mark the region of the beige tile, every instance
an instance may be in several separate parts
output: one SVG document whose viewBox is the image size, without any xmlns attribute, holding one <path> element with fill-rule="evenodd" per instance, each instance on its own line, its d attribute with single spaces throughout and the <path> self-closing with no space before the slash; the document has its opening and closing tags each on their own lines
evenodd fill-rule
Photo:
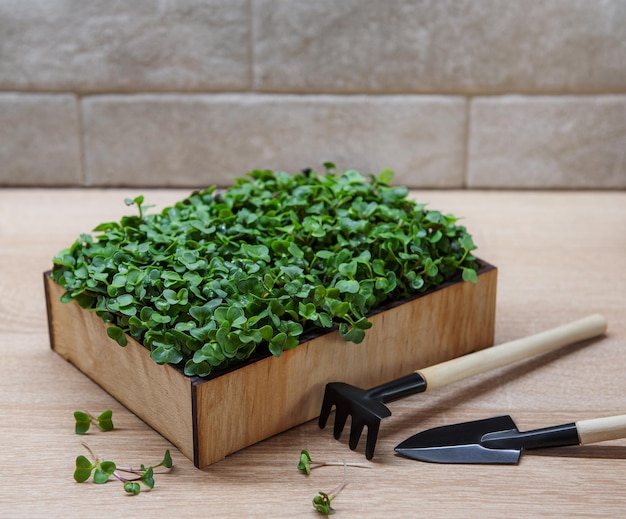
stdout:
<svg viewBox="0 0 626 519">
<path fill-rule="evenodd" d="M 0 2 L 0 43 L 2 51 L 0 62 L 0 89 L 68 90 L 86 92 L 165 90 L 197 90 L 240 89 L 249 87 L 249 15 L 248 0 L 181 0 L 174 2 L 147 0 L 112 2 L 104 0 L 29 0 L 13 2 Z"/>
<path fill-rule="evenodd" d="M 74 95 L 0 93 L 0 185 L 13 185 L 18 186 L 41 185 L 49 186 L 64 185 L 80 185 L 83 180 L 80 159 L 80 145 L 77 101 Z"/>
<path fill-rule="evenodd" d="M 468 158 L 468 187 L 537 188 L 626 188 L 626 96 L 596 96 L 535 97 L 505 96 L 477 98 L 471 101 L 470 118 L 470 140 Z"/>
<path fill-rule="evenodd" d="M 205 186 L 213 184 L 226 185 L 251 170 L 267 168 L 296 172 L 308 167 L 320 170 L 324 161 L 332 161 L 342 168 L 353 168 L 365 173 L 389 167 L 397 172 L 396 182 L 412 186 L 445 187 L 461 187 L 463 182 L 463 161 L 466 102 L 463 98 L 419 96 L 318 96 L 236 95 L 189 96 L 167 95 L 95 96 L 84 98 L 86 172 L 89 185 Z"/>
<path fill-rule="evenodd" d="M 510 2 L 499 0 L 380 1 L 376 0 L 290 0 L 256 0 L 254 21 L 255 51 L 255 84 L 260 89 L 270 91 L 377 93 L 509 93 L 622 92 L 626 91 L 626 3 L 622 0 L 591 1 L 587 0 L 529 0 Z"/>
</svg>

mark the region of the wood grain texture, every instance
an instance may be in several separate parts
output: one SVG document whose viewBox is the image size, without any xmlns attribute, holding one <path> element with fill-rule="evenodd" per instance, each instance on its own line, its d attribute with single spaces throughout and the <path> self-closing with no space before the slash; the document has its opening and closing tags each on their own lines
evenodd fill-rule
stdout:
<svg viewBox="0 0 626 519">
<path fill-rule="evenodd" d="M 446 466 L 414 462 L 393 455 L 394 446 L 424 428 L 510 413 L 521 430 L 624 413 L 626 409 L 626 270 L 626 192 L 532 192 L 422 191 L 411 195 L 432 208 L 460 215 L 476 241 L 480 255 L 499 267 L 495 342 L 499 345 L 597 312 L 607 316 L 608 330 L 605 336 L 390 404 L 392 416 L 383 421 L 371 469 L 348 469 L 348 485 L 333 503 L 339 518 L 465 517 L 482 519 L 507 517 L 556 518 L 622 517 L 626 508 L 625 467 L 626 439 L 526 454 L 518 466 Z M 0 191 L 0 442 L 3 451 L 0 472 L 0 516 L 60 519 L 80 509 L 111 517 L 158 517 L 166 510 L 180 518 L 207 515 L 232 518 L 272 518 L 319 517 L 309 503 L 318 490 L 330 490 L 342 480 L 342 467 L 319 468 L 307 477 L 295 470 L 300 449 L 307 448 L 314 457 L 334 461 L 365 462 L 362 443 L 354 453 L 348 449 L 346 436 L 336 441 L 329 430 L 320 431 L 313 420 L 240 451 L 200 471 L 179 450 L 50 349 L 41 273 L 51 267 L 51 256 L 97 222 L 115 220 L 129 212 L 123 198 L 145 194 L 148 204 L 169 205 L 189 193 L 175 190 L 142 190 L 4 189 Z M 171 474 L 158 475 L 153 492 L 127 498 L 118 484 L 73 483 L 74 458 L 85 453 L 79 442 L 85 441 L 98 453 L 124 464 L 155 463 L 169 447 L 176 466 Z M 74 435 L 72 412 L 78 408 L 95 412 L 112 409 L 117 430 L 105 435 L 92 430 L 85 438 Z"/>
</svg>

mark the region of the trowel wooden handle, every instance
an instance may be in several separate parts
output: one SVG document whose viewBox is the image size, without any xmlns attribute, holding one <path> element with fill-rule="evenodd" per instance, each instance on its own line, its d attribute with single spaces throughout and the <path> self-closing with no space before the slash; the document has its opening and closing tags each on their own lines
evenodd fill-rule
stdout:
<svg viewBox="0 0 626 519">
<path fill-rule="evenodd" d="M 626 437 L 626 415 L 618 415 L 616 416 L 593 419 L 575 422 L 581 444 L 588 444 L 622 438 Z"/>
<path fill-rule="evenodd" d="M 488 348 L 416 371 L 426 382 L 427 390 L 446 385 L 471 376 L 504 366 L 535 355 L 552 351 L 564 346 L 595 337 L 604 333 L 607 327 L 607 321 L 602 315 L 594 314 L 577 321 L 524 338 Z"/>
</svg>

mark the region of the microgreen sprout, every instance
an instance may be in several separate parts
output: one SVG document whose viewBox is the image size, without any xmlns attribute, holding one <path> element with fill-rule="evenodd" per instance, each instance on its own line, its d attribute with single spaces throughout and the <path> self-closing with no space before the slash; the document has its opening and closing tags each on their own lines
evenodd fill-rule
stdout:
<svg viewBox="0 0 626 519">
<path fill-rule="evenodd" d="M 112 476 L 124 484 L 124 489 L 128 494 L 135 495 L 141 493 L 141 487 L 140 483 L 144 485 L 149 489 L 153 488 L 155 484 L 154 477 L 154 469 L 161 467 L 171 469 L 173 465 L 171 456 L 169 450 L 166 450 L 164 457 L 161 462 L 153 466 L 146 466 L 142 463 L 139 468 L 125 467 L 118 466 L 115 462 L 109 460 L 105 460 L 95 455 L 89 446 L 83 443 L 83 445 L 87 450 L 91 456 L 91 460 L 83 455 L 79 455 L 76 459 L 76 466 L 74 474 L 74 480 L 80 483 L 87 481 L 93 475 L 93 481 L 97 484 L 105 484 Z M 131 474 L 131 476 L 123 476 L 121 473 Z"/>
<path fill-rule="evenodd" d="M 313 497 L 312 502 L 314 508 L 320 513 L 324 515 L 331 515 L 335 513 L 335 509 L 331 505 L 331 503 L 348 483 L 346 478 L 347 464 L 344 463 L 344 472 L 342 481 L 339 485 L 329 492 L 319 491 L 317 495 Z"/>
<path fill-rule="evenodd" d="M 334 514 L 335 510 L 332 508 L 331 503 L 339 493 L 347 484 L 346 475 L 348 466 L 352 467 L 371 468 L 370 464 L 338 462 L 316 461 L 312 459 L 310 453 L 304 449 L 300 453 L 299 461 L 297 469 L 309 476 L 313 469 L 325 466 L 343 466 L 343 480 L 336 488 L 329 492 L 319 491 L 312 501 L 314 508 L 320 513 L 326 515 Z"/>
<path fill-rule="evenodd" d="M 154 205 L 144 205 L 144 196 L 140 195 L 133 199 L 127 198 L 125 200 L 125 204 L 128 206 L 137 205 L 139 212 L 139 219 L 144 219 L 145 211 Z"/>
<path fill-rule="evenodd" d="M 99 429 L 106 432 L 111 431 L 115 428 L 112 419 L 112 410 L 107 410 L 97 416 L 94 416 L 88 412 L 80 411 L 74 411 L 75 425 L 75 434 L 83 435 L 87 433 L 92 423 L 96 423 Z"/>
<path fill-rule="evenodd" d="M 325 466 L 336 466 L 368 468 L 371 468 L 371 465 L 360 463 L 347 463 L 344 461 L 340 462 L 318 461 L 312 460 L 312 459 L 308 451 L 303 449 L 300 454 L 299 462 L 297 466 L 298 470 L 299 470 L 307 475 L 309 475 L 313 469 Z"/>
<path fill-rule="evenodd" d="M 93 471 L 93 479 L 96 484 L 102 484 L 107 482 L 109 478 L 113 475 L 116 469 L 116 465 L 115 462 L 103 460 L 97 457 L 89 447 L 89 446 L 83 443 L 82 445 L 87 449 L 90 454 L 93 461 L 83 455 L 79 455 L 76 459 L 76 466 L 74 474 L 74 480 L 80 483 L 87 481 L 91 476 Z"/>
</svg>

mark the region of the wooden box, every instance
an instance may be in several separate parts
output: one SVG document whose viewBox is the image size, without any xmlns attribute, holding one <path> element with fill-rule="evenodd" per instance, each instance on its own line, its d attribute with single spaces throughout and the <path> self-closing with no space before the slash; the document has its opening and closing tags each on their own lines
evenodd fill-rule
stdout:
<svg viewBox="0 0 626 519">
<path fill-rule="evenodd" d="M 285 352 L 278 358 L 267 356 L 208 379 L 187 376 L 170 365 L 158 365 L 150 358 L 148 350 L 129 337 L 128 344 L 124 349 L 106 335 L 106 326 L 99 317 L 73 302 L 66 304 L 59 302 L 64 290 L 51 279 L 49 273 L 44 274 L 48 312 L 51 347 L 125 406 L 170 441 L 199 468 L 206 467 L 232 453 L 318 416 L 326 382 L 341 381 L 368 388 L 428 366 L 492 345 L 494 340 L 497 270 L 494 266 L 481 262 L 477 283 L 459 281 L 449 282 L 422 295 L 381 308 L 369 317 L 373 324 L 362 344 L 345 343 L 335 331 L 304 340 L 297 348 Z"/>
</svg>

